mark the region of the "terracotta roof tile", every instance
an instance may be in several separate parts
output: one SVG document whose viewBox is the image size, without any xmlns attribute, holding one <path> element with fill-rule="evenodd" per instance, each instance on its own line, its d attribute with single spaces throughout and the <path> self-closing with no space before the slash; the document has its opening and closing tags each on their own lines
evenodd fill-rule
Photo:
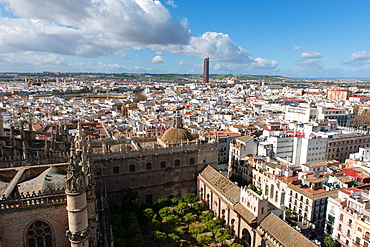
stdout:
<svg viewBox="0 0 370 247">
<path fill-rule="evenodd" d="M 283 246 L 290 247 L 316 247 L 316 245 L 293 228 L 273 213 L 268 214 L 261 222 L 260 227 L 266 231 L 282 244 Z"/>
<path fill-rule="evenodd" d="M 201 176 L 218 189 L 227 198 L 232 198 L 231 200 L 235 202 L 239 202 L 240 198 L 240 188 L 228 179 L 221 174 L 211 166 L 207 166 L 201 173 L 200 176 Z"/>
<path fill-rule="evenodd" d="M 246 136 L 237 137 L 236 139 L 240 141 L 245 142 L 250 141 L 248 140 L 253 139 L 253 137 L 248 135 L 244 135 Z"/>
</svg>

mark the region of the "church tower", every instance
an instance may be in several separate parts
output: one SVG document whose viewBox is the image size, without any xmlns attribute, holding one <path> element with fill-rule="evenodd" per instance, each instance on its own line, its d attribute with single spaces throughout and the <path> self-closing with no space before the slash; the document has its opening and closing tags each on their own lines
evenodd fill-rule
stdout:
<svg viewBox="0 0 370 247">
<path fill-rule="evenodd" d="M 70 158 L 69 165 L 67 171 L 66 191 L 67 199 L 68 222 L 68 226 L 67 235 L 71 244 L 71 247 L 89 247 L 89 240 L 90 230 L 88 216 L 87 188 L 86 177 L 79 164 L 83 161 L 82 155 L 82 150 L 75 147 L 80 147 L 80 143 L 74 143 L 71 148 Z"/>
</svg>

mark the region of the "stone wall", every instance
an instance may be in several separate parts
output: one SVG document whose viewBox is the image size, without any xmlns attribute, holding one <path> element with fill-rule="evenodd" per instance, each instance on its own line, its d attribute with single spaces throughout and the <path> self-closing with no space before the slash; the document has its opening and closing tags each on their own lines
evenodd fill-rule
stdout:
<svg viewBox="0 0 370 247">
<path fill-rule="evenodd" d="M 257 247 L 262 244 L 262 240 L 261 236 L 256 233 L 255 227 L 244 220 L 242 215 L 235 210 L 235 206 L 239 203 L 234 202 L 227 198 L 221 193 L 210 183 L 204 179 L 200 175 L 198 178 L 198 196 L 212 212 L 214 212 L 215 216 L 221 219 L 223 223 L 228 226 L 233 236 L 236 236 L 239 240 L 241 242 L 247 246 Z"/>
<path fill-rule="evenodd" d="M 31 209 L 17 211 L 4 213 L 0 213 L 0 242 L 1 242 L 0 246 L 25 246 L 26 240 L 25 236 L 29 227 L 34 221 L 39 220 L 43 221 L 49 225 L 52 229 L 54 242 L 52 246 L 65 247 L 71 246 L 65 234 L 66 230 L 66 226 L 68 226 L 68 220 L 66 208 L 66 204 L 55 206 L 42 207 Z"/>
<path fill-rule="evenodd" d="M 179 197 L 191 192 L 196 192 L 196 179 L 198 174 L 206 165 L 217 166 L 218 158 L 218 150 L 216 145 L 201 145 L 174 149 L 170 148 L 166 148 L 144 152 L 140 156 L 127 155 L 121 154 L 121 157 L 113 156 L 106 159 L 94 159 L 94 167 L 96 174 L 96 180 L 101 180 L 107 185 L 108 199 L 108 203 L 119 203 L 122 189 L 129 186 L 139 192 L 139 202 L 149 201 L 153 202 L 160 198 L 169 197 Z"/>
</svg>

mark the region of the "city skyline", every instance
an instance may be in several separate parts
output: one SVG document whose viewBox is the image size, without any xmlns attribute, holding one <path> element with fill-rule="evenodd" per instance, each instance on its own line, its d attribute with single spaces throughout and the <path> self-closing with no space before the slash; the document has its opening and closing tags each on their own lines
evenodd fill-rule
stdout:
<svg viewBox="0 0 370 247">
<path fill-rule="evenodd" d="M 1 0 L 0 5 L 0 58 L 1 72 L 40 72 L 44 71 L 67 72 L 150 73 L 175 73 L 202 74 L 203 58 L 210 57 L 210 74 L 260 74 L 307 78 L 370 78 L 370 50 L 367 44 L 370 39 L 370 35 L 367 31 L 370 18 L 367 13 L 370 6 L 368 1 L 272 1 L 204 1 L 198 2 L 174 0 L 161 1 L 137 0 L 56 1 L 39 0 L 25 3 L 19 0 Z"/>
</svg>

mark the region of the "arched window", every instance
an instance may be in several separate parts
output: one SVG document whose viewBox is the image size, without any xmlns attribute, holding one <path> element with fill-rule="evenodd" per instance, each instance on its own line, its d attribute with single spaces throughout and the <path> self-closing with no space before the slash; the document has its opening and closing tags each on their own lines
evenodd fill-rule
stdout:
<svg viewBox="0 0 370 247">
<path fill-rule="evenodd" d="M 42 221 L 37 220 L 29 227 L 26 233 L 26 246 L 29 247 L 53 247 L 53 242 L 52 231 L 49 225 Z"/>
</svg>

